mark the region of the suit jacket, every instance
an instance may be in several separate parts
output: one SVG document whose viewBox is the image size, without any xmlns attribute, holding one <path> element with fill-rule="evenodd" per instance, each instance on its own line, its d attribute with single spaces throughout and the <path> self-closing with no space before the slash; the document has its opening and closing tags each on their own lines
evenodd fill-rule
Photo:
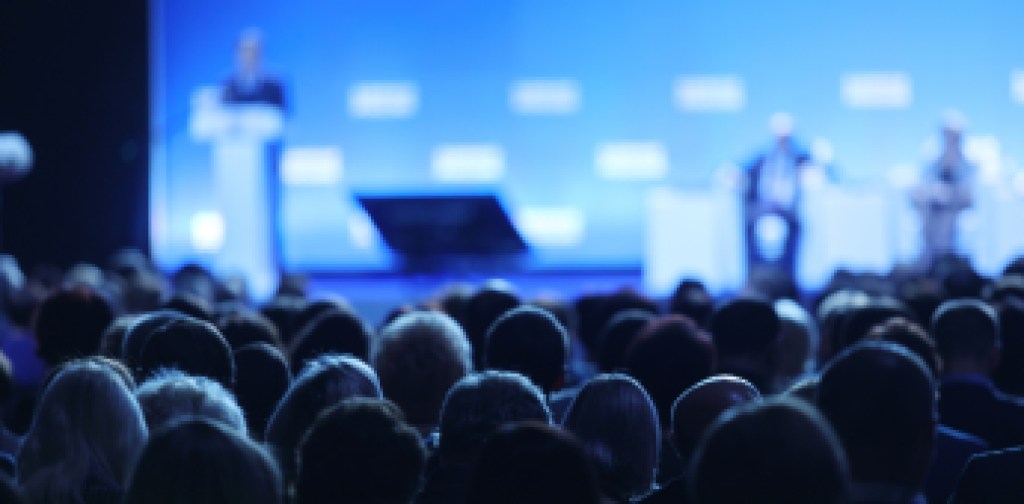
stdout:
<svg viewBox="0 0 1024 504">
<path fill-rule="evenodd" d="M 746 178 L 744 194 L 744 198 L 748 211 L 752 211 L 764 198 L 760 193 L 762 173 L 766 162 L 773 152 L 771 149 L 759 155 L 744 167 Z M 794 171 L 793 176 L 798 178 L 801 167 L 811 161 L 810 155 L 795 143 L 791 141 L 789 147 L 790 156 L 793 162 Z M 795 180 L 797 192 L 797 200 L 799 200 L 799 180 Z"/>
<path fill-rule="evenodd" d="M 959 481 L 956 491 L 949 501 L 951 504 L 968 503 L 972 504 L 993 503 L 1024 503 L 1024 447 L 1019 446 L 1003 450 L 983 453 L 971 458 Z"/>
<path fill-rule="evenodd" d="M 944 378 L 940 386 L 939 411 L 941 423 L 979 437 L 988 442 L 991 449 L 999 449 L 1024 444 L 1024 404 L 1021 400 L 1007 395 L 997 390 L 990 380 L 979 376 L 953 376 Z"/>
<path fill-rule="evenodd" d="M 924 488 L 925 494 L 930 503 L 946 503 L 955 490 L 958 479 L 971 457 L 988 449 L 988 445 L 981 438 L 956 430 L 944 425 L 937 426 L 934 457 L 928 473 Z"/>
<path fill-rule="evenodd" d="M 262 104 L 275 106 L 283 111 L 286 109 L 286 105 L 283 85 L 278 80 L 268 77 L 261 77 L 249 86 L 243 85 L 237 78 L 232 77 L 225 82 L 222 99 L 225 103 L 240 104 Z"/>
</svg>

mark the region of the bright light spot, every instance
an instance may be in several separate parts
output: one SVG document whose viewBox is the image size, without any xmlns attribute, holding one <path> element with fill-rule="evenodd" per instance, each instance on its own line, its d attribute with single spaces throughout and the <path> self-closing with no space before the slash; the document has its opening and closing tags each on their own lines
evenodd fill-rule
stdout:
<svg viewBox="0 0 1024 504">
<path fill-rule="evenodd" d="M 504 176 L 505 166 L 505 155 L 501 146 L 493 144 L 451 144 L 436 147 L 432 154 L 431 172 L 433 179 L 442 182 L 477 183 L 498 181 Z"/>
<path fill-rule="evenodd" d="M 811 142 L 811 154 L 815 163 L 824 166 L 831 165 L 834 161 L 834 148 L 831 142 L 827 139 L 818 137 Z"/>
<path fill-rule="evenodd" d="M 781 216 L 774 214 L 766 214 L 758 218 L 755 227 L 755 233 L 757 240 L 757 246 L 761 253 L 766 259 L 773 260 L 779 259 L 784 251 L 785 239 L 789 231 L 787 222 Z"/>
<path fill-rule="evenodd" d="M 348 91 L 348 111 L 351 116 L 364 119 L 389 119 L 408 118 L 416 113 L 419 105 L 419 95 L 417 85 L 411 82 L 364 82 L 353 85 Z"/>
<path fill-rule="evenodd" d="M 840 92 L 842 103 L 851 108 L 876 109 L 886 109 L 905 108 L 910 106 L 912 101 L 912 88 L 910 76 L 903 72 L 858 72 L 844 74 L 841 78 Z"/>
<path fill-rule="evenodd" d="M 910 164 L 902 164 L 891 167 L 887 175 L 887 180 L 890 186 L 896 189 L 907 190 L 917 185 L 920 180 L 920 168 Z"/>
<path fill-rule="evenodd" d="M 662 178 L 666 175 L 668 168 L 668 156 L 665 148 L 661 143 L 650 141 L 646 142 L 611 142 L 599 145 L 596 150 L 595 157 L 595 164 L 599 175 L 605 179 L 616 180 L 657 180 Z"/>
<path fill-rule="evenodd" d="M 226 226 L 223 216 L 218 212 L 208 211 L 210 212 L 199 212 L 193 215 L 190 222 L 190 229 L 191 245 L 194 250 L 205 252 L 215 252 L 220 250 L 224 244 L 226 232 Z"/>
<path fill-rule="evenodd" d="M 569 115 L 578 112 L 581 106 L 581 92 L 578 82 L 571 80 L 525 80 L 514 82 L 511 87 L 509 99 L 511 109 L 516 113 L 526 115 Z"/>
<path fill-rule="evenodd" d="M 743 80 L 737 76 L 725 75 L 706 75 L 702 76 L 685 76 L 677 79 L 674 86 L 674 100 L 677 107 L 685 111 L 733 112 L 743 109 L 745 105 L 745 86 Z"/>
<path fill-rule="evenodd" d="M 989 135 L 976 135 L 967 137 L 964 143 L 964 154 L 966 158 L 977 164 L 979 170 L 978 175 L 979 182 L 986 184 L 995 184 L 1001 180 L 1002 166 L 1002 159 L 1000 142 L 996 137 Z"/>
<path fill-rule="evenodd" d="M 515 217 L 517 227 L 527 240 L 533 245 L 541 247 L 574 247 L 582 243 L 585 229 L 585 217 L 583 211 L 576 207 L 524 207 L 517 211 Z"/>
<path fill-rule="evenodd" d="M 370 220 L 366 214 L 362 212 L 354 212 L 348 216 L 348 232 L 351 243 L 357 248 L 364 250 L 370 249 L 373 245 L 374 233 L 374 228 Z"/>
<path fill-rule="evenodd" d="M 341 181 L 343 170 L 343 159 L 341 151 L 334 147 L 305 147 L 301 148 L 290 148 L 286 150 L 282 158 L 281 175 L 284 184 L 294 186 L 331 186 L 336 185 Z"/>
</svg>

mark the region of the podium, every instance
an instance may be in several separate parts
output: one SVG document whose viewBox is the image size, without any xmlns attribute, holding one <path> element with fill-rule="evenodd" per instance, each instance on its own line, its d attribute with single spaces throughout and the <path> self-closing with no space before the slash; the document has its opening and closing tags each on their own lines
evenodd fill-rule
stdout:
<svg viewBox="0 0 1024 504">
<path fill-rule="evenodd" d="M 213 250 L 213 270 L 222 275 L 240 274 L 247 280 L 250 294 L 257 299 L 265 299 L 273 294 L 278 280 L 276 202 L 278 198 L 277 178 L 283 120 L 281 111 L 274 106 L 258 104 L 223 104 L 218 97 L 208 90 L 205 95 L 194 101 L 189 127 L 193 139 L 210 143 L 212 150 L 212 176 L 214 207 L 221 217 L 224 225 L 223 241 L 218 250 Z"/>
</svg>

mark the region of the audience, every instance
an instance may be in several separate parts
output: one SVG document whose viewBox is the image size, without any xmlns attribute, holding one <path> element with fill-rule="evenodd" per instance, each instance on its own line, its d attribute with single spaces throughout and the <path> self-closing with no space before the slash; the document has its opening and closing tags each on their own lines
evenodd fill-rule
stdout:
<svg viewBox="0 0 1024 504">
<path fill-rule="evenodd" d="M 208 377 L 218 382 L 227 390 L 233 390 L 235 377 L 235 367 L 231 348 L 220 333 L 211 323 L 188 317 L 181 317 L 165 323 L 152 331 L 146 339 L 139 356 L 137 376 L 145 379 L 162 369 L 169 368 L 178 369 L 192 375 Z"/>
<path fill-rule="evenodd" d="M 47 366 L 52 367 L 71 359 L 91 355 L 98 352 L 102 335 L 114 319 L 114 314 L 108 302 L 88 288 L 83 287 L 72 290 L 60 290 L 43 301 L 37 309 L 33 326 L 34 334 L 38 344 L 37 353 Z"/>
<path fill-rule="evenodd" d="M 491 325 L 485 336 L 485 343 L 484 361 L 487 368 L 518 372 L 530 379 L 548 395 L 562 386 L 568 346 L 568 337 L 565 330 L 555 317 L 545 310 L 529 305 L 515 308 L 506 312 Z"/>
<path fill-rule="evenodd" d="M 740 406 L 723 414 L 708 430 L 695 451 L 688 477 L 692 486 L 690 497 L 695 504 L 772 503 L 785 504 L 823 504 L 844 502 L 849 479 L 844 452 L 827 422 L 806 403 L 792 399 L 780 398 Z"/>
<path fill-rule="evenodd" d="M 202 418 L 218 422 L 242 435 L 248 433 L 244 414 L 232 395 L 217 382 L 204 376 L 190 376 L 176 369 L 165 369 L 158 372 L 146 380 L 136 389 L 135 394 L 143 413 L 149 430 L 153 432 L 179 419 L 194 417 Z"/>
<path fill-rule="evenodd" d="M 265 343 L 252 343 L 236 349 L 233 353 L 236 366 L 235 398 L 245 413 L 246 423 L 249 427 L 250 437 L 262 442 L 267 423 L 279 402 L 291 385 L 291 371 L 283 354 L 275 347 Z"/>
<path fill-rule="evenodd" d="M 563 424 L 564 428 L 579 438 L 589 459 L 597 472 L 604 495 L 616 503 L 628 503 L 649 493 L 654 487 L 661 440 L 661 431 L 655 405 L 642 386 L 633 378 L 619 374 L 606 374 L 595 377 L 582 388 L 567 412 Z"/>
<path fill-rule="evenodd" d="M 717 354 L 717 365 L 716 372 L 731 374 L 744 378 L 754 385 L 763 393 L 774 393 L 772 381 L 776 371 L 777 346 L 780 339 L 780 321 L 772 304 L 766 300 L 750 297 L 740 297 L 727 302 L 717 308 L 712 315 L 710 325 L 712 338 Z"/>
<path fill-rule="evenodd" d="M 340 354 L 349 354 L 367 362 L 371 336 L 369 329 L 355 314 L 347 310 L 336 310 L 322 314 L 307 323 L 295 336 L 291 344 L 290 363 L 292 368 L 300 369 L 305 362 L 325 353 Z"/>
<path fill-rule="evenodd" d="M 470 296 L 461 310 L 462 319 L 457 319 L 461 324 L 472 347 L 474 368 L 484 369 L 484 354 L 486 346 L 485 340 L 488 331 L 494 322 L 505 313 L 520 305 L 521 301 L 507 283 L 492 281 Z"/>
<path fill-rule="evenodd" d="M 141 454 L 130 480 L 123 504 L 281 504 L 283 500 L 282 484 L 278 470 L 273 461 L 260 447 L 223 423 L 200 418 L 184 418 L 155 432 Z"/>
<path fill-rule="evenodd" d="M 344 401 L 321 414 L 306 433 L 299 447 L 299 471 L 295 492 L 297 504 L 330 504 L 340 502 L 355 504 L 389 504 L 410 503 L 420 485 L 426 457 L 426 452 L 418 432 L 405 422 L 398 407 L 386 400 L 357 398 Z"/>
</svg>

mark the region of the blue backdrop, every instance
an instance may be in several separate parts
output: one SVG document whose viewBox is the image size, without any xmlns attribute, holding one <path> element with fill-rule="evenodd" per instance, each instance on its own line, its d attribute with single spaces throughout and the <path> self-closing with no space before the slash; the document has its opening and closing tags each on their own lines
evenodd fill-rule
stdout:
<svg viewBox="0 0 1024 504">
<path fill-rule="evenodd" d="M 538 267 L 637 266 L 642 256 L 646 193 L 654 186 L 711 187 L 722 165 L 743 163 L 768 141 L 767 119 L 781 109 L 796 117 L 798 138 L 827 141 L 834 152 L 834 174 L 844 184 L 882 185 L 893 166 L 921 166 L 923 141 L 935 132 L 943 109 L 958 108 L 969 119 L 968 132 L 996 139 L 1003 169 L 1011 172 L 1022 155 L 1020 107 L 1013 95 L 1015 70 L 1024 68 L 1023 1 L 936 2 L 932 0 L 825 2 L 810 0 L 749 1 L 609 0 L 334 0 L 246 1 L 152 0 L 152 221 L 154 254 L 166 266 L 210 258 L 217 245 L 197 246 L 206 230 L 195 217 L 215 210 L 210 146 L 189 136 L 188 122 L 197 90 L 221 83 L 232 72 L 239 33 L 254 26 L 263 33 L 266 69 L 284 81 L 289 102 L 283 145 L 287 148 L 326 148 L 340 159 L 340 173 L 319 182 L 282 185 L 282 259 L 287 267 L 326 270 L 387 268 L 390 257 L 352 199 L 352 192 L 496 192 L 534 241 L 532 264 Z M 498 154 L 499 172 L 471 182 L 437 176 L 437 148 L 446 145 L 481 145 Z M 392 116 L 368 118 L 353 111 L 353 90 L 367 83 L 396 83 L 414 95 L 414 106 Z M 526 115 L 509 101 L 516 84 L 525 81 L 560 82 L 563 109 Z M 641 153 L 601 155 L 608 144 L 639 146 Z"/>
</svg>

